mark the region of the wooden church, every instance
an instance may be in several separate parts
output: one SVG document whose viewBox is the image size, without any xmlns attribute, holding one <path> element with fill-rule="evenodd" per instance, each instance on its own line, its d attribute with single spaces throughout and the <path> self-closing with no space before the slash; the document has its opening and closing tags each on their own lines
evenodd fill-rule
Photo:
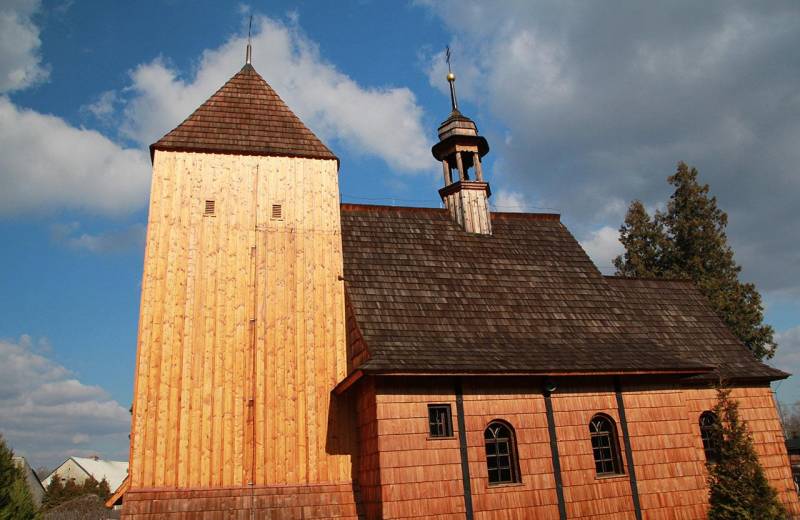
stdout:
<svg viewBox="0 0 800 520">
<path fill-rule="evenodd" d="M 630 279 L 602 276 L 556 214 L 490 212 L 490 189 L 480 162 L 490 149 L 474 122 L 459 112 L 450 74 L 452 111 L 439 128 L 440 141 L 431 150 L 443 169 L 442 209 L 340 204 L 338 158 L 299 120 L 251 65 L 249 47 L 247 64 L 181 124 L 151 146 L 153 169 L 140 313 L 129 474 L 122 516 L 128 519 L 547 519 L 702 519 L 707 513 L 706 459 L 716 455 L 707 435 L 716 396 L 710 385 L 721 377 L 731 382 L 769 480 L 792 515 L 800 515 L 800 508 L 769 383 L 788 375 L 756 361 L 711 310 L 703 296 L 685 281 Z"/>
</svg>

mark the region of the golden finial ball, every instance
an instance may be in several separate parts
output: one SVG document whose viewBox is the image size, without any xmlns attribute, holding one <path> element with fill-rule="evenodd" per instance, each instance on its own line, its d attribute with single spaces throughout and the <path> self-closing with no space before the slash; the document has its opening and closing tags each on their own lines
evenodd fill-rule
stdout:
<svg viewBox="0 0 800 520">
<path fill-rule="evenodd" d="M 454 81 L 455 81 L 456 77 L 454 73 L 450 72 L 449 72 L 447 76 L 447 80 L 451 82 Z"/>
</svg>

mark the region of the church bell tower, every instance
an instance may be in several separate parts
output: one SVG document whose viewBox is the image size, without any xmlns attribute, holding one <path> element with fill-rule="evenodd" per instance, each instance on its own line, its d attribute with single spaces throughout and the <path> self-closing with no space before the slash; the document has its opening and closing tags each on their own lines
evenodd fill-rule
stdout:
<svg viewBox="0 0 800 520">
<path fill-rule="evenodd" d="M 462 227 L 466 232 L 480 234 L 492 234 L 491 215 L 487 201 L 491 194 L 488 182 L 484 181 L 481 160 L 490 150 L 486 139 L 478 134 L 477 126 L 472 120 L 461 113 L 458 108 L 455 86 L 455 74 L 450 71 L 447 77 L 450 86 L 451 104 L 452 109 L 450 115 L 438 128 L 439 142 L 431 148 L 433 156 L 443 164 L 444 187 L 438 190 L 442 200 L 452 219 Z"/>
<path fill-rule="evenodd" d="M 326 517 L 356 519 L 351 455 L 356 436 L 343 414 L 331 401 L 330 390 L 346 375 L 345 318 L 337 159 L 252 67 L 249 44 L 245 66 L 185 120 L 151 146 L 153 169 L 142 284 L 131 439 L 130 468 L 122 516 L 129 519 L 246 518 L 294 519 L 315 512 Z"/>
</svg>

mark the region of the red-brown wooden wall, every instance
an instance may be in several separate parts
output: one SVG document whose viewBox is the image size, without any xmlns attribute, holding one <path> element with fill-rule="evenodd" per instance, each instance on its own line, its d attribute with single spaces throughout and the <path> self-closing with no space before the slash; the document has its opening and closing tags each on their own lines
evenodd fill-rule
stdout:
<svg viewBox="0 0 800 520">
<path fill-rule="evenodd" d="M 414 379 L 405 377 L 362 381 L 352 389 L 359 393 L 359 430 L 362 436 L 359 478 L 368 518 L 464 518 L 465 511 L 454 379 Z M 559 518 L 558 504 L 541 382 L 533 379 L 464 379 L 463 399 L 470 474 L 470 485 L 475 519 Z M 700 519 L 706 517 L 707 495 L 705 460 L 698 424 L 699 414 L 713 407 L 715 395 L 712 389 L 683 387 L 675 383 L 623 383 L 622 390 L 642 512 L 645 519 Z M 562 380 L 552 397 L 567 518 L 622 519 L 635 518 L 627 459 L 616 396 L 611 379 L 577 380 Z M 768 385 L 734 389 L 733 397 L 740 401 L 741 413 L 752 431 L 757 451 L 768 477 L 793 517 L 800 517 L 800 511 L 779 422 Z M 483 437 L 485 425 L 498 418 L 514 426 L 518 447 L 521 484 L 488 486 Z M 599 411 L 609 415 L 617 423 L 621 457 L 626 471 L 622 476 L 596 478 L 588 428 L 590 418 Z M 454 438 L 432 440 L 428 435 L 427 404 L 450 404 L 453 412 Z"/>
</svg>

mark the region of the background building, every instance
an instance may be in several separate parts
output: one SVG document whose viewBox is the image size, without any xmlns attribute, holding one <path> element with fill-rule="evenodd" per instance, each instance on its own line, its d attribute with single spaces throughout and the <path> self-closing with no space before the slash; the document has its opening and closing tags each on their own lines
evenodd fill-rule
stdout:
<svg viewBox="0 0 800 520">
<path fill-rule="evenodd" d="M 82 485 L 85 480 L 92 477 L 99 482 L 106 479 L 112 492 L 117 489 L 127 476 L 129 462 L 104 460 L 97 457 L 86 458 L 82 457 L 69 457 L 46 477 L 42 481 L 42 485 L 46 489 L 52 478 L 57 474 L 63 483 L 71 479 L 78 485 Z"/>
</svg>

